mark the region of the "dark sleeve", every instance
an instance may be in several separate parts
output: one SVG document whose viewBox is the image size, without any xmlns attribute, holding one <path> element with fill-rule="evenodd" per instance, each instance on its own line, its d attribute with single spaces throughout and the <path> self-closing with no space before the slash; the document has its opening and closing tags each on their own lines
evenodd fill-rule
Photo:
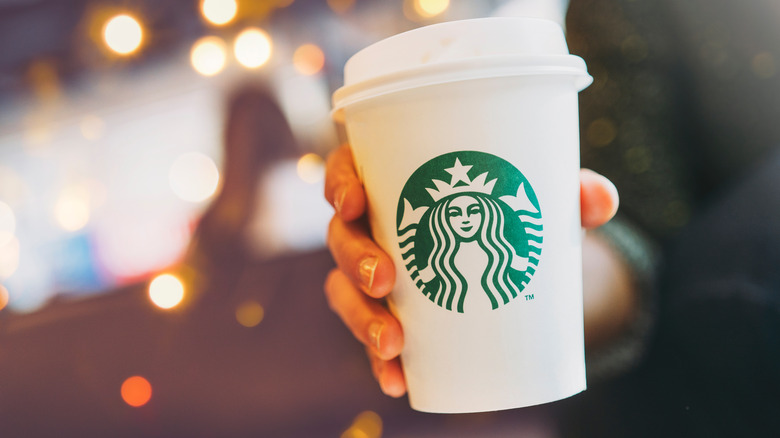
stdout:
<svg viewBox="0 0 780 438">
<path fill-rule="evenodd" d="M 596 234 L 609 244 L 614 252 L 624 260 L 630 271 L 631 278 L 636 292 L 636 313 L 625 329 L 616 339 L 607 345 L 586 351 L 587 372 L 589 381 L 598 381 L 615 377 L 629 370 L 639 363 L 646 353 L 656 325 L 658 302 L 657 275 L 660 255 L 658 246 L 644 233 L 619 214 L 607 224 L 591 232 Z"/>
<path fill-rule="evenodd" d="M 690 409 L 704 414 L 724 428 L 738 428 L 748 425 L 762 434 L 751 434 L 735 429 L 733 436 L 767 436 L 766 431 L 775 431 L 771 436 L 780 436 L 780 420 L 776 415 L 780 408 L 780 334 L 780 198 L 780 153 L 776 155 L 759 169 L 755 170 L 685 231 L 670 255 L 664 288 L 668 290 L 662 309 L 663 330 L 662 339 L 672 349 L 668 359 L 688 377 L 686 383 L 691 389 Z"/>
</svg>

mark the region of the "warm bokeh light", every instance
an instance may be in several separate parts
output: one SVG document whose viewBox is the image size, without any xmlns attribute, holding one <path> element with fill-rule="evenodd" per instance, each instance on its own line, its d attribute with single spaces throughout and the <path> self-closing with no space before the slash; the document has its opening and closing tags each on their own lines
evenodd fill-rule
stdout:
<svg viewBox="0 0 780 438">
<path fill-rule="evenodd" d="M 340 14 L 348 11 L 354 6 L 355 0 L 327 0 L 328 6 L 335 12 Z"/>
<path fill-rule="evenodd" d="M 20 252 L 20 245 L 18 239 L 12 236 L 11 240 L 0 246 L 0 279 L 11 277 L 17 270 L 19 266 Z"/>
<path fill-rule="evenodd" d="M 270 58 L 272 51 L 272 42 L 268 34 L 262 30 L 257 28 L 249 28 L 239 34 L 234 43 L 234 53 L 239 63 L 248 68 L 257 68 L 265 64 Z"/>
<path fill-rule="evenodd" d="M 54 206 L 54 217 L 61 228 L 67 231 L 76 231 L 86 226 L 90 218 L 90 203 L 89 190 L 86 185 L 78 184 L 80 185 L 68 185 L 63 189 Z"/>
<path fill-rule="evenodd" d="M 24 125 L 23 138 L 27 146 L 29 146 L 28 150 L 32 150 L 38 147 L 48 144 L 52 139 L 52 133 L 51 122 L 44 116 L 33 113 L 25 117 L 23 123 Z"/>
<path fill-rule="evenodd" d="M 777 69 L 776 61 L 773 55 L 769 52 L 761 52 L 754 56 L 751 61 L 751 69 L 754 74 L 760 78 L 765 79 L 769 79 L 776 75 Z"/>
<path fill-rule="evenodd" d="M 449 0 L 414 0 L 414 11 L 420 16 L 424 18 L 430 18 L 441 14 L 448 9 L 450 2 Z"/>
<path fill-rule="evenodd" d="M 293 65 L 299 73 L 306 75 L 313 75 L 319 73 L 325 65 L 325 57 L 323 52 L 317 45 L 311 44 L 304 44 L 296 49 L 293 55 Z"/>
<path fill-rule="evenodd" d="M 1 201 L 0 202 L 0 247 L 1 247 L 13 239 L 16 227 L 16 220 L 13 211 L 9 205 Z"/>
<path fill-rule="evenodd" d="M 191 152 L 180 155 L 175 161 L 170 168 L 169 175 L 169 180 L 170 186 L 175 195 L 181 199 L 186 201 L 195 203 L 204 201 L 214 195 L 218 188 L 220 175 L 217 166 L 211 158 L 201 153 Z"/>
<path fill-rule="evenodd" d="M 193 68 L 199 73 L 205 76 L 212 76 L 222 71 L 226 63 L 226 50 L 225 43 L 218 37 L 212 36 L 208 36 L 200 39 L 192 46 L 190 59 Z"/>
<path fill-rule="evenodd" d="M 9 294 L 6 288 L 1 284 L 0 285 L 0 311 L 1 311 L 5 308 L 8 303 L 9 299 Z"/>
<path fill-rule="evenodd" d="M 90 140 L 96 140 L 102 137 L 105 128 L 105 124 L 103 120 L 99 117 L 92 115 L 87 115 L 82 118 L 79 124 L 79 128 L 82 135 L 85 139 Z"/>
<path fill-rule="evenodd" d="M 7 205 L 11 205 L 21 203 L 29 194 L 29 188 L 19 173 L 10 167 L 0 164 L 0 199 L 2 199 L 8 203 Z M 0 229 L 3 229 L 3 219 L 0 219 Z M 0 236 L 0 241 L 3 239 Z"/>
<path fill-rule="evenodd" d="M 307 153 L 298 160 L 297 167 L 297 171 L 300 178 L 305 182 L 313 184 L 320 182 L 324 177 L 324 159 L 315 153 Z"/>
<path fill-rule="evenodd" d="M 143 30 L 139 21 L 131 15 L 121 14 L 114 17 L 107 21 L 103 30 L 103 37 L 106 44 L 111 50 L 121 55 L 128 55 L 133 53 L 140 47 L 143 40 Z"/>
<path fill-rule="evenodd" d="M 31 86 L 33 92 L 38 99 L 44 102 L 51 102 L 59 98 L 62 92 L 58 70 L 56 65 L 53 61 L 46 59 L 32 61 L 26 72 L 26 76 Z"/>
<path fill-rule="evenodd" d="M 237 2 L 234 0 L 203 0 L 201 3 L 201 12 L 206 20 L 215 25 L 224 25 L 230 22 L 235 18 L 238 8 Z"/>
<path fill-rule="evenodd" d="M 124 201 L 122 206 L 117 206 L 113 199 L 109 199 L 100 214 L 100 220 L 96 220 L 91 230 L 94 234 L 95 251 L 100 255 L 100 263 L 107 273 L 122 280 L 132 281 L 156 271 L 162 266 L 169 266 L 177 262 L 186 252 L 192 231 L 191 225 L 175 217 L 169 217 L 162 211 L 158 213 L 151 207 L 139 207 L 138 203 Z M 157 209 L 170 207 L 181 208 L 183 205 L 173 206 L 169 199 L 164 201 L 164 205 L 155 204 Z"/>
<path fill-rule="evenodd" d="M 133 376 L 126 379 L 121 386 L 121 396 L 125 403 L 133 407 L 140 407 L 148 403 L 152 396 L 152 387 L 148 380 L 140 376 Z"/>
<path fill-rule="evenodd" d="M 163 309 L 170 309 L 181 303 L 184 297 L 184 285 L 178 278 L 170 274 L 161 274 L 153 279 L 149 286 L 149 296 L 152 302 L 157 306 Z"/>
<path fill-rule="evenodd" d="M 236 311 L 236 321 L 243 326 L 249 328 L 257 326 L 263 320 L 265 311 L 262 305 L 252 299 L 239 305 Z"/>
<path fill-rule="evenodd" d="M 585 131 L 585 139 L 594 146 L 601 147 L 608 145 L 614 141 L 618 133 L 616 122 L 607 117 L 602 117 L 591 122 Z"/>
<path fill-rule="evenodd" d="M 383 429 L 383 423 L 381 417 L 376 412 L 370 411 L 364 411 L 359 414 L 348 429 L 342 433 L 341 438 L 381 438 Z"/>
</svg>

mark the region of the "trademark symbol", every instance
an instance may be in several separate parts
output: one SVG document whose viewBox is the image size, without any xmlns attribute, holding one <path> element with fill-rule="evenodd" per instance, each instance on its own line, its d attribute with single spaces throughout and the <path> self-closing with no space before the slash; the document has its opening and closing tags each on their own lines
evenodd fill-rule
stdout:
<svg viewBox="0 0 780 438">
<path fill-rule="evenodd" d="M 527 301 L 532 300 L 534 299 L 534 295 L 532 294 L 528 294 L 530 295 L 525 295 L 525 300 Z"/>
</svg>

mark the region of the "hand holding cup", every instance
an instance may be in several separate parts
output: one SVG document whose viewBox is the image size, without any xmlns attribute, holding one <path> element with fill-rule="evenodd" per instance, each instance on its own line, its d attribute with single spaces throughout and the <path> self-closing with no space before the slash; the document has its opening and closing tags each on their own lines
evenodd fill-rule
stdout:
<svg viewBox="0 0 780 438">
<path fill-rule="evenodd" d="M 400 323 L 388 310 L 383 300 L 392 290 L 395 278 L 395 268 L 390 258 L 372 239 L 366 221 L 366 200 L 365 193 L 356 173 L 349 145 L 343 145 L 331 153 L 327 162 L 325 196 L 335 210 L 328 233 L 328 245 L 338 267 L 332 270 L 325 284 L 325 292 L 332 310 L 336 313 L 359 341 L 365 345 L 373 373 L 384 393 L 392 397 L 402 397 L 406 391 L 406 385 L 401 368 L 399 356 L 403 347 L 403 334 Z M 609 221 L 618 209 L 618 194 L 613 184 L 606 178 L 588 169 L 582 169 L 580 173 L 580 200 L 582 227 L 587 229 L 596 228 Z"/>
</svg>

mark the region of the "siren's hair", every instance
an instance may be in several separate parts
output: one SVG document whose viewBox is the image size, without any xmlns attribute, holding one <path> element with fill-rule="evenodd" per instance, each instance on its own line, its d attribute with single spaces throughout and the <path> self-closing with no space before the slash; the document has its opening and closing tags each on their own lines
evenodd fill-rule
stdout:
<svg viewBox="0 0 780 438">
<path fill-rule="evenodd" d="M 489 260 L 488 265 L 482 277 L 482 286 L 489 298 L 494 309 L 498 307 L 498 297 L 506 305 L 510 299 L 507 293 L 511 294 L 511 298 L 516 298 L 520 290 L 509 274 L 514 255 L 514 251 L 504 234 L 505 218 L 502 210 L 496 201 L 488 197 L 475 196 L 483 210 L 485 219 L 479 231 L 480 235 L 479 244 L 487 252 Z"/>
<path fill-rule="evenodd" d="M 466 280 L 454 265 L 454 259 L 457 252 L 458 245 L 455 233 L 446 217 L 446 211 L 453 199 L 449 199 L 437 204 L 430 217 L 429 230 L 434 244 L 428 259 L 428 266 L 432 269 L 440 283 L 437 291 L 429 297 L 439 305 L 452 311 L 453 302 L 456 302 L 458 312 L 463 312 L 463 307 L 467 286 Z"/>
<path fill-rule="evenodd" d="M 512 298 L 516 297 L 520 290 L 509 274 L 514 251 L 504 234 L 505 220 L 503 211 L 496 201 L 485 195 L 476 193 L 468 193 L 460 196 L 470 196 L 476 199 L 483 211 L 483 218 L 479 228 L 479 243 L 488 255 L 488 265 L 481 279 L 482 287 L 490 300 L 493 308 L 498 308 L 499 300 L 505 305 Z M 430 299 L 448 310 L 453 310 L 451 305 L 456 304 L 458 312 L 463 312 L 463 305 L 467 291 L 467 281 L 455 266 L 454 261 L 459 245 L 459 237 L 452 228 L 447 216 L 447 210 L 455 196 L 437 203 L 430 215 L 429 229 L 433 242 L 433 246 L 428 258 L 428 265 L 436 275 L 439 284 L 436 288 L 437 279 L 427 286 L 437 290 L 431 291 Z"/>
</svg>

